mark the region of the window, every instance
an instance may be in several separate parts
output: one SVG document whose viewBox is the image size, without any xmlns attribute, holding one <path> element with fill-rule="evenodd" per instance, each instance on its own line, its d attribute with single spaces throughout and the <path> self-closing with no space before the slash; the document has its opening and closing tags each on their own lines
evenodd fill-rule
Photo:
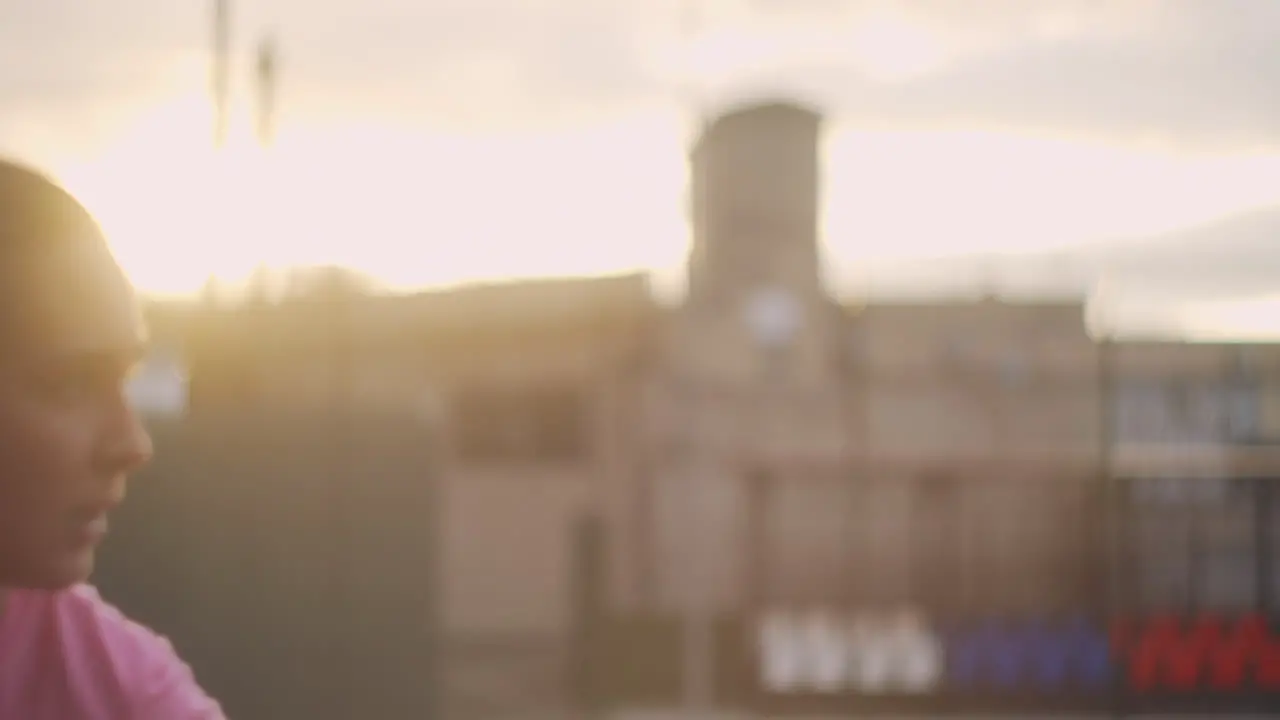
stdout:
<svg viewBox="0 0 1280 720">
<path fill-rule="evenodd" d="M 1079 481 L 1046 479 L 1019 481 L 993 481 L 966 484 L 964 548 L 965 607 L 971 611 L 1028 613 L 1036 614 L 1074 607 L 1088 601 L 1084 559 L 1089 550 L 1084 530 L 1087 486 Z"/>
<path fill-rule="evenodd" d="M 1272 480 L 1267 483 L 1266 496 L 1268 504 L 1263 515 L 1265 523 L 1260 534 L 1260 539 L 1267 543 L 1265 556 L 1268 564 L 1264 567 L 1263 579 L 1267 584 L 1267 599 L 1270 612 L 1280 615 L 1280 483 Z"/>
<path fill-rule="evenodd" d="M 1094 484 L 1070 479 L 1007 481 L 922 477 L 862 483 L 856 489 L 851 531 L 854 559 L 854 601 L 859 605 L 887 607 L 906 603 L 923 608 L 932 614 L 1045 613 L 1088 606 L 1095 601 L 1094 533 L 1090 529 Z"/>
<path fill-rule="evenodd" d="M 578 458 L 586 452 L 588 430 L 585 415 L 585 402 L 581 393 L 570 390 L 537 388 L 510 390 L 475 390 L 458 393 L 452 401 L 452 423 L 456 449 L 463 458 L 477 460 L 564 460 Z"/>
<path fill-rule="evenodd" d="M 1120 577 L 1129 579 L 1126 591 L 1130 604 L 1143 611 L 1180 611 L 1190 604 L 1192 595 L 1192 556 L 1194 544 L 1193 518 L 1179 491 L 1183 485 L 1162 481 L 1146 481 L 1133 484 L 1136 505 L 1129 514 L 1122 530 L 1125 539 L 1123 560 L 1126 571 Z"/>
<path fill-rule="evenodd" d="M 1256 518 L 1253 495 L 1246 486 L 1230 487 L 1225 497 L 1211 499 L 1197 508 L 1199 558 L 1196 567 L 1197 604 L 1204 609 L 1222 612 L 1238 612 L 1254 609 L 1257 600 L 1259 575 Z"/>
<path fill-rule="evenodd" d="M 1156 443 L 1201 442 L 1225 442 L 1243 432 L 1250 432 L 1255 414 L 1256 395 L 1238 381 L 1193 381 L 1173 379 L 1165 381 L 1135 380 L 1122 381 L 1115 391 L 1114 410 L 1116 439 L 1121 442 Z"/>
<path fill-rule="evenodd" d="M 1262 388 L 1259 383 L 1241 380 L 1228 387 L 1227 433 L 1232 442 L 1241 443 L 1255 443 L 1262 440 L 1263 429 L 1261 423 L 1263 412 Z"/>
<path fill-rule="evenodd" d="M 749 561 L 757 565 L 761 583 L 757 590 L 766 601 L 788 603 L 830 603 L 842 597 L 847 590 L 851 568 L 848 554 L 852 516 L 855 510 L 853 494 L 848 484 L 803 476 L 770 475 L 755 479 L 760 506 L 760 554 Z"/>
<path fill-rule="evenodd" d="M 1177 436 L 1195 442 L 1222 442 L 1228 438 L 1230 401 L 1231 397 L 1227 387 L 1220 383 L 1197 383 L 1187 385 L 1182 391 L 1184 395 L 1182 419 L 1183 432 Z"/>
<path fill-rule="evenodd" d="M 1273 381 L 1260 383 L 1256 397 L 1258 405 L 1258 411 L 1255 436 L 1258 442 L 1273 444 L 1280 442 L 1280 383 Z"/>
<path fill-rule="evenodd" d="M 911 493 L 907 482 L 871 481 L 859 487 L 858 519 L 855 528 L 856 577 L 854 591 L 858 604 L 885 607 L 910 602 L 915 598 L 911 597 L 911 551 L 914 528 L 910 520 Z"/>
<path fill-rule="evenodd" d="M 1165 433 L 1171 422 L 1172 410 L 1167 399 L 1158 385 L 1152 382 L 1138 382 L 1126 381 L 1120 383 L 1115 393 L 1115 428 L 1116 440 L 1122 442 L 1153 442 L 1159 440 Z"/>
<path fill-rule="evenodd" d="M 911 509 L 911 518 L 914 529 L 911 564 L 912 568 L 912 588 L 919 604 L 933 612 L 942 612 L 957 606 L 961 599 L 963 551 L 961 529 L 959 481 L 953 478 L 923 478 L 916 488 Z"/>
<path fill-rule="evenodd" d="M 1162 611 L 1239 613 L 1257 608 L 1263 578 L 1257 521 L 1260 497 L 1258 484 L 1242 481 L 1190 479 L 1134 481 L 1131 485 L 1131 504 L 1123 533 L 1126 543 L 1126 596 L 1135 610 L 1150 612 Z"/>
</svg>

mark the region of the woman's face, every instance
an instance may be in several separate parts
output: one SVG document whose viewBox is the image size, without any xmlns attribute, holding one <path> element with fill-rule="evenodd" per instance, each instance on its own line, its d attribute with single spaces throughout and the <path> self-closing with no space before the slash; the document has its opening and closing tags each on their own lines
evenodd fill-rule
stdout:
<svg viewBox="0 0 1280 720">
<path fill-rule="evenodd" d="M 151 442 L 125 398 L 125 382 L 143 347 L 145 332 L 132 290 L 100 238 L 87 238 L 82 242 L 61 242 L 25 279 L 21 301 L 5 298 L 10 307 L 0 309 L 0 338 L 6 351 L 0 359 L 0 587 L 60 588 L 86 580 L 92 571 L 96 547 L 105 534 L 107 514 L 124 498 L 126 476 L 150 458 Z"/>
</svg>

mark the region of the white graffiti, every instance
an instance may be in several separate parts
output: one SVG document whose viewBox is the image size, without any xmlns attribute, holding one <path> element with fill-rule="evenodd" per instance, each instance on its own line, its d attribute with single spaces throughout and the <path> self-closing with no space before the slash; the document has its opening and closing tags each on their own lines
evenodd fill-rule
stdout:
<svg viewBox="0 0 1280 720">
<path fill-rule="evenodd" d="M 849 617 L 830 612 L 814 611 L 805 613 L 770 612 L 761 619 L 758 638 L 761 681 L 766 691 L 777 693 L 835 693 L 851 691 L 865 693 L 924 693 L 935 689 L 942 680 L 944 660 L 942 644 L 918 614 L 908 611 L 883 615 L 865 614 Z"/>
</svg>

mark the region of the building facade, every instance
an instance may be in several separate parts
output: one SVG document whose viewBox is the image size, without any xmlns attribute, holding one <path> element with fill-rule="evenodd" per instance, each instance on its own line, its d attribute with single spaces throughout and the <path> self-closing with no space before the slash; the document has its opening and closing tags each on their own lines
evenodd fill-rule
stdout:
<svg viewBox="0 0 1280 720">
<path fill-rule="evenodd" d="M 1114 615 L 1120 608 L 1280 612 L 1280 532 L 1280 494 L 1263 489 L 1280 473 L 1280 353 L 1274 347 L 1098 342 L 1088 334 L 1080 302 L 841 303 L 822 284 L 818 232 L 820 115 L 807 107 L 767 102 L 731 111 L 710 125 L 691 153 L 693 242 L 686 300 L 674 309 L 654 302 L 644 276 L 516 283 L 400 298 L 365 298 L 333 307 L 275 308 L 267 325 L 323 336 L 339 321 L 354 333 L 342 374 L 300 363 L 287 347 L 255 342 L 256 393 L 279 400 L 339 393 L 350 402 L 412 404 L 442 423 L 447 464 L 441 491 L 441 610 L 450 650 L 451 713 L 466 717 L 563 704 L 569 659 L 588 595 L 608 615 L 680 617 L 694 606 L 711 618 L 759 619 L 787 612 L 913 613 L 930 621 L 994 615 Z M 585 588 L 575 537 L 585 519 L 597 521 L 605 546 L 598 587 Z"/>
</svg>

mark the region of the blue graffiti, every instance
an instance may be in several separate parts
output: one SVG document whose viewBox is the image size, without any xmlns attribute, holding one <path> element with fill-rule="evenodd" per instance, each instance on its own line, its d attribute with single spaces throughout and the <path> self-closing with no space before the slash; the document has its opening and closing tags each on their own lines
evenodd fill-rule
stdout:
<svg viewBox="0 0 1280 720">
<path fill-rule="evenodd" d="M 1113 671 L 1107 634 L 1081 617 L 1058 622 L 1039 620 L 1017 621 L 990 619 L 953 629 L 947 636 L 947 683 L 951 689 L 970 692 L 1097 692 L 1109 687 Z"/>
</svg>

